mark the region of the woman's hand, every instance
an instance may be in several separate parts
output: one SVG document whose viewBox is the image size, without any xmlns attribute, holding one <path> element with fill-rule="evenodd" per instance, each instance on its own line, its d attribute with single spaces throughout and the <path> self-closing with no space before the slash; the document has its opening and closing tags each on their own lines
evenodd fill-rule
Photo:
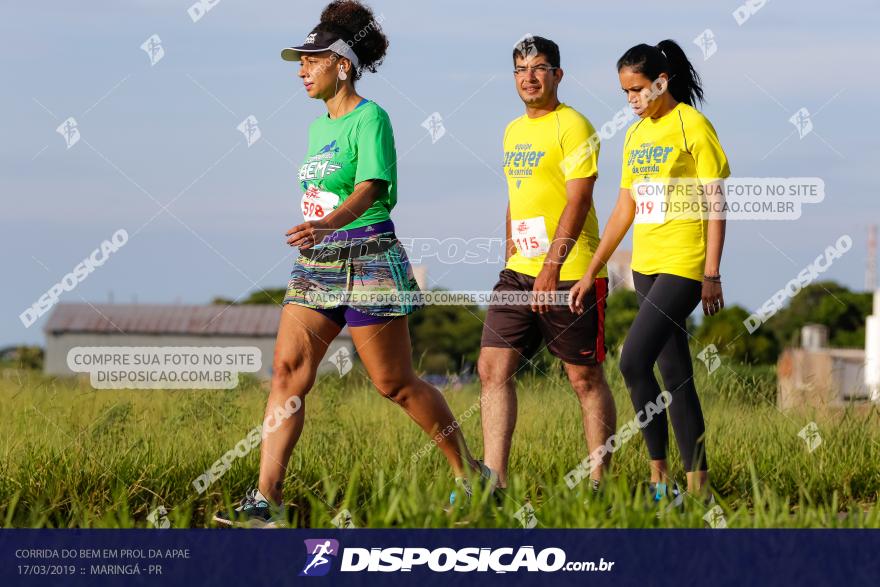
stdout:
<svg viewBox="0 0 880 587">
<path fill-rule="evenodd" d="M 325 237 L 334 232 L 334 229 L 328 228 L 323 220 L 305 222 L 290 229 L 285 233 L 288 237 L 287 242 L 290 246 L 297 247 L 301 249 L 307 249 L 322 242 Z"/>
<path fill-rule="evenodd" d="M 710 281 L 705 279 L 702 283 L 702 303 L 705 316 L 711 316 L 719 312 L 724 306 L 722 287 L 720 281 Z"/>
<path fill-rule="evenodd" d="M 569 307 L 572 312 L 578 314 L 582 314 L 584 310 L 583 305 L 583 300 L 586 295 L 593 287 L 595 278 L 589 275 L 585 275 L 582 279 L 577 282 L 571 289 L 569 293 Z"/>
</svg>

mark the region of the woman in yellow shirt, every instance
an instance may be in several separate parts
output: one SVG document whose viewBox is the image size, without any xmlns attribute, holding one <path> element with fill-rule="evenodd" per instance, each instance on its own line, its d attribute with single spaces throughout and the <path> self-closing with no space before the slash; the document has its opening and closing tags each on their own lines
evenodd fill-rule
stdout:
<svg viewBox="0 0 880 587">
<path fill-rule="evenodd" d="M 584 296 L 629 229 L 634 224 L 632 268 L 639 309 L 621 351 L 620 367 L 641 423 L 651 462 L 651 487 L 656 502 L 667 497 L 667 460 L 668 432 L 665 408 L 657 415 L 656 407 L 667 407 L 687 473 L 688 492 L 708 492 L 708 471 L 704 441 L 705 425 L 694 382 L 685 321 L 701 301 L 705 315 L 713 315 L 724 306 L 719 270 L 725 232 L 725 219 L 705 213 L 722 203 L 721 181 L 730 175 L 727 159 L 710 122 L 693 106 L 704 97 L 700 78 L 678 43 L 667 39 L 655 46 L 640 44 L 628 50 L 617 62 L 620 83 L 629 103 L 640 119 L 628 129 L 623 150 L 622 177 L 618 200 L 585 276 L 571 289 L 571 310 L 582 311 Z M 657 362 L 667 392 L 662 392 L 652 370 Z"/>
</svg>

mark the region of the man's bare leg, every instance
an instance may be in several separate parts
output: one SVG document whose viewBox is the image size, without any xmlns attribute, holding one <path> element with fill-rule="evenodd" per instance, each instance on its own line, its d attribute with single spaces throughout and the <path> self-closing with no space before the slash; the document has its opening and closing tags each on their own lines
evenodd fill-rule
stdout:
<svg viewBox="0 0 880 587">
<path fill-rule="evenodd" d="M 564 363 L 566 373 L 581 405 L 582 418 L 585 437 L 590 455 L 606 442 L 616 429 L 616 407 L 609 387 L 604 377 L 602 366 L 598 365 L 593 366 Z M 591 480 L 600 481 L 605 470 L 609 467 L 612 455 L 609 451 L 603 458 L 603 466 L 594 468 L 591 472 Z"/>
<path fill-rule="evenodd" d="M 498 474 L 498 487 L 504 488 L 507 484 L 507 469 L 513 433 L 517 417 L 517 401 L 514 377 L 523 353 L 514 349 L 489 347 L 482 347 L 478 363 L 478 369 L 482 385 L 481 394 L 481 419 L 483 435 L 485 464 Z"/>
</svg>

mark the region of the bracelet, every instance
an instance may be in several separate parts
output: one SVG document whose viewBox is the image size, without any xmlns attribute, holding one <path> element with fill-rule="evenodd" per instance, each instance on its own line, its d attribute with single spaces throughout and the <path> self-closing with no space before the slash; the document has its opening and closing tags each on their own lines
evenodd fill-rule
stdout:
<svg viewBox="0 0 880 587">
<path fill-rule="evenodd" d="M 721 278 L 720 274 L 714 275 L 705 275 L 705 273 L 703 278 L 705 282 L 706 281 L 707 281 L 715 283 L 721 283 Z"/>
</svg>

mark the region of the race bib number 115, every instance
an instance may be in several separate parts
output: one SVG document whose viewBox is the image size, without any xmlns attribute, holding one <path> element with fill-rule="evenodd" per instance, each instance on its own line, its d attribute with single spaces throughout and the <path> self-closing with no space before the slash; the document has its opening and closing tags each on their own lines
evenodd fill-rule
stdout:
<svg viewBox="0 0 880 587">
<path fill-rule="evenodd" d="M 546 254 L 549 250 L 550 244 L 543 216 L 511 221 L 511 235 L 518 251 L 523 257 L 537 257 Z"/>
</svg>

